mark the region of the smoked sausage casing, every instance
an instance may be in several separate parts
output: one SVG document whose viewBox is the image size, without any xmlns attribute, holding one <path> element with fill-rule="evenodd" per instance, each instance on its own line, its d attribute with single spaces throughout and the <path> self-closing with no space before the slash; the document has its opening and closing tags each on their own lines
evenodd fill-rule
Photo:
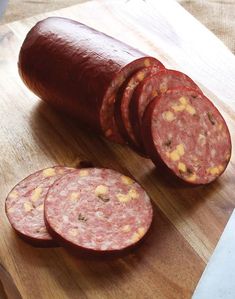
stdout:
<svg viewBox="0 0 235 299">
<path fill-rule="evenodd" d="M 116 142 L 121 142 L 122 140 L 117 128 L 113 114 L 116 95 L 119 88 L 124 82 L 128 78 L 139 69 L 153 65 L 158 61 L 154 58 L 148 57 L 140 51 L 129 46 L 107 35 L 78 22 L 68 19 L 56 17 L 51 17 L 37 23 L 30 31 L 27 35 L 20 52 L 18 65 L 20 74 L 25 84 L 37 95 L 57 108 L 77 118 L 80 122 L 96 131 L 103 133 L 106 137 Z"/>
</svg>

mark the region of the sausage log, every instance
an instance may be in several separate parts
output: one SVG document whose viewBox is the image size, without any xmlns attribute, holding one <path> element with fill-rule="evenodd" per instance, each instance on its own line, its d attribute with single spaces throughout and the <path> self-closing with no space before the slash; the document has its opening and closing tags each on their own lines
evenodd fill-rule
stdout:
<svg viewBox="0 0 235 299">
<path fill-rule="evenodd" d="M 160 62 L 153 57 L 148 57 L 140 51 L 129 46 L 107 35 L 78 22 L 64 18 L 52 17 L 37 23 L 29 32 L 22 46 L 19 57 L 19 72 L 26 85 L 37 95 L 57 108 L 79 119 L 80 122 L 96 131 L 103 133 L 106 137 L 116 142 L 122 142 L 122 138 L 118 132 L 113 113 L 116 94 L 119 88 L 124 82 L 128 78 L 139 69 L 153 65 Z"/>
</svg>

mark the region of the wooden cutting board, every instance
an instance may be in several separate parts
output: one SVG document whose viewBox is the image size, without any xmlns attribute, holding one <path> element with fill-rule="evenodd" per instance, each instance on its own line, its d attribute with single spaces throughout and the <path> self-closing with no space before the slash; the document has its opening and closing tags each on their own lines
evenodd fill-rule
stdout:
<svg viewBox="0 0 235 299">
<path fill-rule="evenodd" d="M 233 152 L 232 159 L 226 171 L 219 180 L 207 186 L 192 188 L 179 186 L 160 173 L 149 160 L 140 157 L 128 148 L 113 144 L 80 128 L 76 123 L 58 113 L 42 102 L 23 85 L 17 73 L 17 57 L 20 46 L 27 32 L 38 20 L 54 15 L 73 18 L 122 40 L 135 47 L 158 58 L 168 67 L 184 71 L 194 79 L 220 110 L 228 123 L 234 146 L 235 120 L 235 58 L 218 39 L 175 2 L 170 0 L 160 1 L 149 0 L 111 1 L 94 1 L 12 23 L 0 27 L 0 184 L 1 188 L 0 201 L 1 236 L 0 241 L 0 262 L 11 276 L 2 280 L 3 286 L 12 279 L 24 299 L 107 298 L 141 298 L 178 299 L 189 299 L 235 205 L 234 186 L 235 161 Z M 146 189 L 151 196 L 155 206 L 156 214 L 152 233 L 139 249 L 125 257 L 110 261 L 92 261 L 73 258 L 63 248 L 50 249 L 36 249 L 23 242 L 13 232 L 4 213 L 4 200 L 10 189 L 20 180 L 32 172 L 51 165 L 60 164 L 75 166 L 79 160 L 89 160 L 99 166 L 110 167 L 135 177 Z M 10 286 L 6 285 L 5 290 L 9 294 Z"/>
</svg>

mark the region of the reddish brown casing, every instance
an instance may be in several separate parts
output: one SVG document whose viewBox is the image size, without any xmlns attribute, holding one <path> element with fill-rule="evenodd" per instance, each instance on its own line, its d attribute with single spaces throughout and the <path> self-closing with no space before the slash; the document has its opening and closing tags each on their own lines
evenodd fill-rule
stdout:
<svg viewBox="0 0 235 299">
<path fill-rule="evenodd" d="M 80 122 L 96 131 L 103 133 L 106 137 L 113 141 L 122 143 L 122 139 L 118 132 L 113 113 L 116 94 L 119 88 L 128 77 L 137 70 L 147 66 L 151 66 L 156 62 L 155 58 L 148 57 L 140 51 L 129 46 L 107 35 L 78 22 L 63 18 L 55 17 L 51 17 L 37 23 L 30 31 L 27 35 L 20 52 L 18 65 L 20 74 L 24 82 L 35 94 L 55 107 L 77 118 Z"/>
</svg>

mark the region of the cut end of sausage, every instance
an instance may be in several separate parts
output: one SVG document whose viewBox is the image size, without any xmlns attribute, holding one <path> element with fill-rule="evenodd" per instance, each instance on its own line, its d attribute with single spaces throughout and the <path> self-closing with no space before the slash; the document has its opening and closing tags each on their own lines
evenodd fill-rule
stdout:
<svg viewBox="0 0 235 299">
<path fill-rule="evenodd" d="M 133 131 L 136 142 L 140 148 L 144 147 L 141 134 L 142 120 L 145 110 L 150 101 L 155 97 L 160 95 L 166 92 L 167 90 L 181 87 L 185 87 L 192 88 L 201 92 L 201 91 L 195 82 L 185 74 L 179 71 L 164 69 L 166 70 L 161 70 L 156 74 L 146 78 L 139 84 L 134 93 L 130 105 L 130 118 Z"/>
<path fill-rule="evenodd" d="M 55 183 L 49 191 L 45 203 L 45 219 L 47 227 L 54 237 L 65 247 L 82 252 L 89 252 L 98 254 L 119 252 L 135 245 L 142 239 L 149 229 L 152 221 L 153 213 L 151 202 L 149 197 L 140 185 L 130 178 L 110 169 L 102 169 L 92 168 L 88 169 L 78 170 L 65 176 Z"/>
<path fill-rule="evenodd" d="M 55 166 L 53 167 L 44 169 L 32 174 L 17 184 L 7 196 L 5 204 L 5 208 L 8 219 L 13 228 L 20 237 L 32 245 L 40 247 L 50 247 L 55 245 L 55 242 L 49 234 L 44 223 L 44 200 L 51 185 L 62 176 L 75 170 L 72 168 L 60 166 Z"/>
<path fill-rule="evenodd" d="M 137 152 L 144 155 L 144 147 L 140 148 L 134 134 L 130 118 L 130 105 L 133 94 L 138 85 L 146 78 L 156 73 L 165 68 L 162 63 L 156 60 L 155 64 L 150 67 L 146 67 L 138 71 L 128 80 L 122 86 L 119 90 L 117 95 L 117 99 L 115 105 L 115 118 L 120 132 L 125 141 L 129 145 Z"/>
<path fill-rule="evenodd" d="M 200 184 L 207 184 L 213 181 L 221 175 L 226 168 L 231 156 L 231 138 L 226 124 L 222 116 L 212 102 L 201 93 L 192 89 L 180 88 L 170 90 L 153 100 L 146 109 L 143 120 L 142 129 L 142 138 L 144 142 L 146 150 L 153 161 L 156 165 L 163 164 L 169 169 L 178 177 L 188 183 L 197 185 Z"/>
<path fill-rule="evenodd" d="M 116 75 L 110 84 L 105 95 L 100 111 L 100 119 L 102 131 L 104 132 L 105 137 L 114 142 L 119 143 L 125 143 L 124 139 L 122 138 L 122 134 L 120 134 L 118 126 L 114 116 L 114 108 L 115 102 L 117 98 L 117 94 L 119 90 L 126 80 L 137 71 L 145 67 L 149 67 L 160 63 L 158 60 L 152 57 L 142 57 L 137 59 L 136 59 L 131 62 L 121 69 Z"/>
</svg>

